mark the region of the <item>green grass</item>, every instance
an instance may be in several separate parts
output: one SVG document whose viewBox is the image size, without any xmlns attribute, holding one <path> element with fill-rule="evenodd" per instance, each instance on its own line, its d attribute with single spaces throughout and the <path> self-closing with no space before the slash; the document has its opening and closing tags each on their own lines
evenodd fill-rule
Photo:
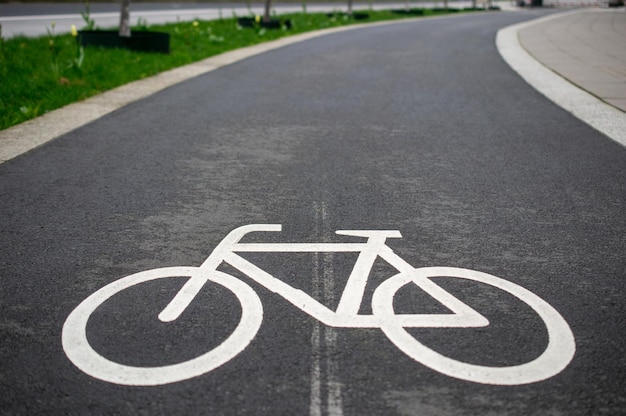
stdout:
<svg viewBox="0 0 626 416">
<path fill-rule="evenodd" d="M 90 47 L 84 48 L 84 59 L 81 66 L 70 64 L 76 59 L 79 50 L 75 38 L 70 35 L 54 35 L 32 38 L 19 37 L 0 41 L 0 130 L 15 125 L 71 103 L 81 100 L 132 81 L 152 76 L 160 72 L 190 63 L 234 49 L 309 31 L 352 24 L 405 18 L 412 16 L 386 11 L 368 11 L 369 19 L 355 20 L 344 15 L 309 14 L 303 13 L 280 16 L 281 20 L 289 19 L 293 25 L 290 30 L 265 30 L 257 28 L 240 28 L 233 17 L 210 21 L 185 22 L 174 24 L 149 26 L 149 30 L 170 33 L 170 54 L 132 52 L 127 50 Z M 429 16 L 457 11 L 424 10 L 422 15 Z"/>
</svg>

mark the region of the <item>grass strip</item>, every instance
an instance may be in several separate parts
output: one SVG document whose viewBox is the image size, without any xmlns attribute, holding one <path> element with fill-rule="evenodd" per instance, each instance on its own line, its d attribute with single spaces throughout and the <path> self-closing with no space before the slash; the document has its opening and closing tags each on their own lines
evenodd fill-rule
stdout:
<svg viewBox="0 0 626 416">
<path fill-rule="evenodd" d="M 338 12 L 333 14 L 317 13 L 301 13 L 280 15 L 280 21 L 290 20 L 291 29 L 265 29 L 257 25 L 251 28 L 241 28 L 236 17 L 213 20 L 199 20 L 162 25 L 144 26 L 133 30 L 149 30 L 170 33 L 170 54 L 136 52 L 123 49 L 111 49 L 96 47 L 80 48 L 72 34 L 58 35 L 54 33 L 54 27 L 48 29 L 48 35 L 36 38 L 18 37 L 0 41 L 0 130 L 10 127 L 71 103 L 79 101 L 130 82 L 155 75 L 161 72 L 239 48 L 309 31 L 360 23 L 400 19 L 410 17 L 439 15 L 458 12 L 459 10 L 423 10 L 410 13 L 389 10 L 385 11 L 367 11 L 367 19 L 357 19 Z"/>
</svg>

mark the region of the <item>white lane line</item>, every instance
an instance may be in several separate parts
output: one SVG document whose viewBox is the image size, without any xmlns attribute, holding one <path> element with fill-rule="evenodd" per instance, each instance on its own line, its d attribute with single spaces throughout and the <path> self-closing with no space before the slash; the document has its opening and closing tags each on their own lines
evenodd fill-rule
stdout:
<svg viewBox="0 0 626 416">
<path fill-rule="evenodd" d="M 534 88 L 549 99 L 581 120 L 620 144 L 626 147 L 626 113 L 619 110 L 588 93 L 554 72 L 539 62 L 522 47 L 519 41 L 518 32 L 524 28 L 563 16 L 565 14 L 557 14 L 506 27 L 498 31 L 496 38 L 496 45 L 500 54 L 512 69 Z M 570 13 L 579 13 L 579 11 L 567 12 Z"/>
<path fill-rule="evenodd" d="M 342 385 L 338 379 L 338 364 L 334 358 L 337 347 L 337 329 L 324 326 L 324 338 L 326 347 L 327 409 L 329 416 L 343 416 L 342 401 Z M 324 300 L 334 306 L 335 294 L 335 287 L 333 261 L 334 256 L 331 252 L 322 254 L 324 296 Z"/>
<path fill-rule="evenodd" d="M 316 320 L 314 323 L 311 339 L 312 347 L 311 381 L 311 388 L 309 412 L 309 416 L 322 416 L 321 383 L 320 354 L 320 322 Z M 313 277 L 315 282 L 319 277 L 315 271 L 316 276 Z"/>
<path fill-rule="evenodd" d="M 338 365 L 334 358 L 337 347 L 337 333 L 335 328 L 322 326 L 319 322 L 315 322 L 311 336 L 312 346 L 311 382 L 310 408 L 309 412 L 310 416 L 321 416 L 325 414 L 329 416 L 343 416 L 342 395 L 342 384 L 338 378 Z M 314 298 L 321 299 L 326 304 L 334 305 L 335 295 L 334 269 L 333 265 L 334 255 L 330 253 L 316 253 L 313 258 L 313 271 L 312 292 Z M 326 229 L 325 225 L 328 220 L 328 211 L 326 205 L 323 203 L 314 205 L 317 235 L 325 235 Z M 324 353 L 325 359 L 321 358 Z"/>
<path fill-rule="evenodd" d="M 313 327 L 311 339 L 312 348 L 311 379 L 311 390 L 309 412 L 309 416 L 322 416 L 322 393 L 321 354 L 320 322 L 316 320 Z M 320 299 L 320 288 L 321 284 L 320 271 L 320 259 L 321 253 L 315 253 L 313 257 L 312 295 L 316 299 Z M 314 202 L 313 209 L 314 213 L 316 234 L 320 236 L 322 227 L 321 223 L 324 215 L 318 204 Z"/>
</svg>

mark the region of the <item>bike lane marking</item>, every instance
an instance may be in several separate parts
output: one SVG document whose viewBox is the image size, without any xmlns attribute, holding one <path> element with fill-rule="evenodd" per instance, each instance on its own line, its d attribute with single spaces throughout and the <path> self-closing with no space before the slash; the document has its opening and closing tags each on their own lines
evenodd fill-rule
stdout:
<svg viewBox="0 0 626 416">
<path fill-rule="evenodd" d="M 390 231 L 361 230 L 356 235 L 368 237 L 369 244 L 379 247 L 379 256 L 401 271 L 379 285 L 374 292 L 372 302 L 372 315 L 340 315 L 305 293 L 294 288 L 233 253 L 243 236 L 254 231 L 280 231 L 281 226 L 273 224 L 256 224 L 232 230 L 215 249 L 201 267 L 169 267 L 147 270 L 114 281 L 94 292 L 71 312 L 63 326 L 62 343 L 67 356 L 82 371 L 96 378 L 117 384 L 151 386 L 176 382 L 203 375 L 228 362 L 244 350 L 257 334 L 263 319 L 263 310 L 260 298 L 252 288 L 238 278 L 216 270 L 223 260 L 258 283 L 289 301 L 294 306 L 328 326 L 324 328 L 324 340 L 329 353 L 326 361 L 328 400 L 329 409 L 341 409 L 341 385 L 336 378 L 337 368 L 332 352 L 336 347 L 335 327 L 369 328 L 374 326 L 380 328 L 394 345 L 415 361 L 448 376 L 472 382 L 499 385 L 517 385 L 538 382 L 557 375 L 567 367 L 573 358 L 576 348 L 574 336 L 566 321 L 552 306 L 528 290 L 514 283 L 483 272 L 451 267 L 414 267 L 393 252 L 379 237 Z M 230 336 L 214 349 L 191 360 L 176 364 L 159 367 L 136 367 L 119 364 L 104 358 L 90 346 L 86 335 L 87 323 L 92 313 L 111 297 L 130 287 L 156 279 L 190 277 L 189 281 L 199 281 L 217 283 L 234 293 L 242 307 L 241 321 Z M 431 278 L 445 276 L 469 280 L 498 288 L 516 297 L 534 310 L 543 321 L 548 333 L 548 346 L 538 358 L 524 364 L 502 367 L 491 367 L 472 364 L 446 357 L 425 346 L 406 331 L 406 327 L 464 328 L 487 325 L 488 321 L 470 307 L 434 283 Z M 394 296 L 399 289 L 412 282 L 448 308 L 453 314 L 396 314 L 393 304 Z M 325 301 L 334 301 L 335 286 L 332 250 L 327 250 L 315 264 L 313 290 L 323 289 Z M 314 361 L 311 386 L 311 414 L 316 414 L 320 403 L 322 382 L 320 361 Z M 321 327 L 312 334 L 312 354 L 319 353 Z M 416 318 L 415 322 L 407 322 L 401 317 Z M 361 251 L 367 260 L 368 250 L 363 247 Z M 373 317 L 371 321 L 358 319 L 364 317 Z M 362 270 L 369 276 L 370 270 Z"/>
</svg>

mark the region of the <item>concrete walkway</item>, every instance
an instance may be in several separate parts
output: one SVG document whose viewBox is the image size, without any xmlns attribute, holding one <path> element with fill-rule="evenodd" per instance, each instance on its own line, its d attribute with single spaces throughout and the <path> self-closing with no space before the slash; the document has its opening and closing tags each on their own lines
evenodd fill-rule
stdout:
<svg viewBox="0 0 626 416">
<path fill-rule="evenodd" d="M 549 15 L 538 19 L 506 27 L 498 32 L 496 43 L 503 59 L 523 78 L 534 88 L 553 102 L 565 110 L 615 141 L 626 147 L 626 110 L 615 105 L 622 102 L 626 78 L 624 72 L 624 51 L 619 32 L 621 15 L 626 18 L 623 9 L 615 11 L 598 9 L 587 9 Z M 594 16 L 609 17 L 613 15 L 617 18 L 613 25 L 604 20 L 601 24 L 591 22 Z M 610 79 L 616 92 L 612 93 L 605 85 L 608 71 L 615 75 Z M 561 59 L 553 59 L 552 53 L 544 51 L 550 44 Z M 579 51 L 564 54 L 560 51 Z M 596 35 L 592 33 L 603 33 L 605 37 Z M 605 87 L 601 92 L 599 86 Z M 558 29 L 552 29 L 553 25 Z"/>
<path fill-rule="evenodd" d="M 626 113 L 626 14 L 623 9 L 591 9 L 569 13 L 527 27 L 519 31 L 519 39 L 521 44 L 533 57 L 552 70 L 579 87 Z"/>
</svg>

